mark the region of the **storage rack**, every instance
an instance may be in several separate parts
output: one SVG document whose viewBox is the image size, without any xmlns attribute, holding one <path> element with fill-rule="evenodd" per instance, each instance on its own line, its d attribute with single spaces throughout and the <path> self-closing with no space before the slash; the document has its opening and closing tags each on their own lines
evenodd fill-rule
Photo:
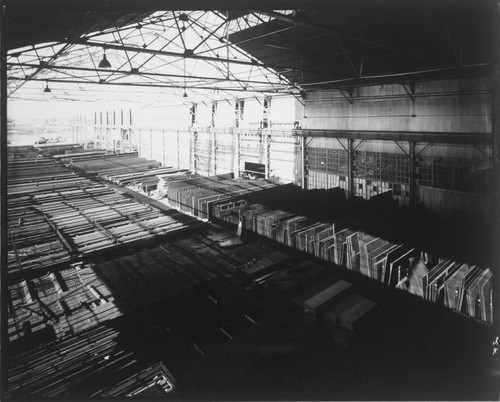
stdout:
<svg viewBox="0 0 500 402">
<path fill-rule="evenodd" d="M 478 267 L 456 261 L 446 260 L 405 244 L 391 242 L 385 239 L 335 224 L 290 213 L 286 215 L 283 210 L 275 210 L 262 206 L 269 203 L 266 197 L 268 190 L 263 190 L 250 202 L 242 198 L 234 197 L 231 205 L 223 204 L 223 201 L 214 204 L 214 217 L 226 222 L 236 224 L 241 223 L 244 230 L 251 231 L 361 274 L 384 284 L 416 295 L 432 302 L 439 303 L 489 324 L 493 323 L 492 298 L 492 275 L 490 269 Z M 228 205 L 223 211 L 218 205 Z"/>
</svg>

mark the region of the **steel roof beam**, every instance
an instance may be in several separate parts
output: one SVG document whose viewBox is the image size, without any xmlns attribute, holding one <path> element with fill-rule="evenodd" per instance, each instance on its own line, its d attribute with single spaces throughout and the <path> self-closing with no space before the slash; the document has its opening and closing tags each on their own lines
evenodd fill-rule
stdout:
<svg viewBox="0 0 500 402">
<path fill-rule="evenodd" d="M 135 73 L 130 71 L 93 68 L 79 67 L 68 66 L 46 65 L 45 69 L 55 70 L 82 71 L 100 73 L 108 73 L 112 75 L 116 74 L 145 76 L 173 78 L 184 78 L 184 75 L 180 74 L 171 74 L 157 73 L 143 72 Z M 220 81 L 241 82 L 265 85 L 282 85 L 283 87 L 288 86 L 285 84 L 274 84 L 267 81 L 245 80 L 233 79 L 229 79 L 219 77 L 197 76 L 192 76 L 190 75 L 185 78 L 212 81 Z M 7 66 L 14 66 L 34 68 L 39 68 L 38 64 L 6 62 Z"/>
<path fill-rule="evenodd" d="M 264 68 L 268 67 L 273 68 L 281 68 L 281 66 L 272 66 L 266 65 L 257 61 L 251 61 L 232 59 L 226 60 L 228 59 L 200 55 L 188 53 L 183 53 L 161 50 L 156 50 L 126 45 L 118 45 L 107 43 L 103 43 L 81 40 L 76 40 L 72 43 L 82 45 L 98 47 L 115 50 L 126 51 L 158 55 L 170 57 L 185 58 L 223 63 L 228 63 L 260 67 Z"/>
<path fill-rule="evenodd" d="M 305 137 L 348 138 L 346 139 L 376 140 L 399 141 L 410 141 L 420 143 L 440 143 L 459 144 L 482 145 L 491 145 L 491 134 L 485 133 L 467 133 L 445 132 L 421 132 L 399 131 L 382 131 L 360 130 L 325 130 L 301 129 L 299 130 L 294 130 L 294 134 Z"/>
<path fill-rule="evenodd" d="M 81 84 L 103 85 L 124 86 L 158 88 L 172 88 L 176 89 L 180 88 L 183 89 L 185 85 L 169 84 L 159 84 L 137 83 L 125 83 L 101 81 L 92 81 L 80 79 L 71 80 L 67 79 L 45 78 L 34 78 L 30 81 L 37 81 Z M 254 92 L 263 93 L 272 93 L 276 91 L 276 88 L 260 88 L 248 90 L 243 88 L 224 88 L 213 86 L 190 86 L 189 88 L 196 90 L 215 90 L 229 92 L 243 92 L 250 93 Z M 25 78 L 14 77 L 10 77 L 9 80 L 14 81 L 25 81 Z M 292 94 L 292 91 L 280 91 L 280 94 Z"/>
</svg>

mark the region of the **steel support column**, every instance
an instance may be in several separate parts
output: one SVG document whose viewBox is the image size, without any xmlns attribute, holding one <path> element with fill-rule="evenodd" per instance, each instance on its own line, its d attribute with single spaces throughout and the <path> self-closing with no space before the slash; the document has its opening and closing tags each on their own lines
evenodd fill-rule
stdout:
<svg viewBox="0 0 500 402">
<path fill-rule="evenodd" d="M 198 144 L 198 135 L 197 131 L 193 131 L 192 134 L 192 150 L 191 154 L 192 156 L 192 160 L 191 169 L 195 174 L 198 173 L 197 170 Z"/>
<path fill-rule="evenodd" d="M 165 149 L 165 130 L 162 130 L 162 162 L 163 166 L 167 166 L 166 160 Z"/>
<path fill-rule="evenodd" d="M 492 130 L 491 142 L 492 150 L 491 161 L 492 159 L 493 181 L 493 187 L 492 191 L 493 199 L 493 215 L 496 220 L 500 220 L 500 186 L 499 182 L 500 178 L 500 105 L 500 66 L 496 67 L 493 73 L 491 93 L 491 108 Z"/>
<path fill-rule="evenodd" d="M 180 169 L 180 135 L 179 130 L 176 131 L 177 149 L 177 168 Z"/>
<path fill-rule="evenodd" d="M 212 171 L 215 176 L 217 173 L 217 145 L 216 134 L 215 130 L 210 130 L 211 150 L 211 164 L 213 167 Z"/>
<path fill-rule="evenodd" d="M 149 143 L 150 147 L 150 158 L 151 160 L 155 159 L 153 157 L 153 129 L 150 129 L 150 141 L 149 139 L 150 145 Z"/>
<path fill-rule="evenodd" d="M 1 356 L 0 361 L 0 385 L 4 391 L 2 395 L 3 397 L 7 384 L 7 363 L 6 352 L 8 344 L 8 302 L 7 279 L 8 246 L 7 213 L 7 155 L 7 74 L 6 63 L 5 28 L 7 7 L 0 0 L 0 232 L 1 236 L 0 253 L 0 283 L 2 287 L 0 294 L 0 329 Z"/>
<path fill-rule="evenodd" d="M 264 134 L 265 156 L 265 178 L 269 178 L 271 169 L 270 154 L 271 140 L 271 136 L 267 134 Z"/>
<path fill-rule="evenodd" d="M 348 198 L 353 198 L 355 193 L 354 182 L 354 140 L 350 138 L 348 140 Z"/>
<path fill-rule="evenodd" d="M 241 173 L 241 134 L 239 130 L 238 130 L 236 134 L 237 135 L 236 148 L 237 146 L 236 152 L 237 158 L 236 162 L 237 164 L 236 169 L 237 177 L 240 177 Z M 231 135 L 234 135 L 234 131 L 231 127 Z"/>
<path fill-rule="evenodd" d="M 493 234 L 495 240 L 498 241 L 500 234 L 500 148 L 500 49 L 497 47 L 500 42 L 500 1 L 497 0 L 492 3 L 492 19 L 491 21 L 494 38 L 492 41 L 493 47 L 492 51 L 493 57 L 493 64 L 491 86 L 491 118 L 492 124 L 491 128 L 492 164 L 492 212 L 494 229 Z M 495 337 L 500 336 L 500 324 L 499 320 L 500 304 L 500 275 L 498 271 L 493 273 L 493 300 L 492 304 L 493 314 L 493 323 L 495 331 L 492 335 Z M 497 246 L 492 252 L 492 258 L 497 264 L 500 260 L 500 250 Z M 497 371 L 500 367 L 499 361 L 497 359 L 495 368 Z"/>
<path fill-rule="evenodd" d="M 415 153 L 416 146 L 415 142 L 409 142 L 409 157 L 410 169 L 409 176 L 410 174 L 409 181 L 409 201 L 410 205 L 415 205 L 416 183 L 416 151 Z"/>
<path fill-rule="evenodd" d="M 138 156 L 141 157 L 142 151 L 142 131 L 139 127 L 138 132 Z"/>
<path fill-rule="evenodd" d="M 301 185 L 302 189 L 305 189 L 306 188 L 305 183 L 305 144 L 307 137 L 303 136 L 299 138 L 301 138 Z"/>
</svg>

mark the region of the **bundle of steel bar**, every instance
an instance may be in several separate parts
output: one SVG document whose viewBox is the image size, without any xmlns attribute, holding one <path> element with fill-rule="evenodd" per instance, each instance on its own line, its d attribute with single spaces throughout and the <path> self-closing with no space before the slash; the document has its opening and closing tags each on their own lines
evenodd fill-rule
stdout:
<svg viewBox="0 0 500 402">
<path fill-rule="evenodd" d="M 36 158 L 38 159 L 9 162 L 8 167 L 8 195 L 16 195 L 31 194 L 38 192 L 49 191 L 55 189 L 61 189 L 77 185 L 82 185 L 90 183 L 87 179 L 81 178 L 76 175 L 63 166 L 53 161 L 41 158 Z"/>
<path fill-rule="evenodd" d="M 8 268 L 9 272 L 27 271 L 67 261 L 76 256 L 81 256 L 111 248 L 118 244 L 140 241 L 199 224 L 195 219 L 187 217 L 174 210 L 166 212 L 144 204 L 107 187 L 88 179 L 82 179 L 63 166 L 43 159 L 27 162 L 18 163 L 28 170 L 17 170 L 18 183 L 15 194 L 10 194 L 8 199 L 9 239 L 9 251 Z M 36 180 L 43 180 L 46 184 L 37 186 L 27 175 L 35 173 L 39 165 L 49 167 L 37 173 Z M 53 166 L 61 176 L 67 175 L 72 178 L 61 180 L 51 171 Z"/>
<path fill-rule="evenodd" d="M 57 160 L 61 160 L 65 162 L 65 163 L 69 163 L 72 160 L 85 159 L 93 157 L 99 157 L 107 154 L 107 151 L 103 149 L 93 149 L 90 151 L 85 151 L 74 153 L 66 153 L 62 155 L 54 155 L 53 154 L 52 159 Z"/>
<path fill-rule="evenodd" d="M 154 178 L 155 183 L 158 183 L 159 177 L 169 175 L 178 174 L 188 171 L 170 167 L 166 167 L 162 168 L 160 167 L 153 169 L 134 169 L 134 171 L 129 173 L 113 174 L 100 174 L 100 176 L 112 182 L 116 183 L 120 185 L 128 185 L 134 182 L 143 182 L 147 180 L 153 180 Z"/>
<path fill-rule="evenodd" d="M 167 397 L 168 394 L 174 391 L 175 387 L 175 381 L 173 376 L 164 364 L 160 360 L 160 362 L 122 381 L 118 385 L 107 387 L 107 389 L 101 390 L 91 396 L 91 397 L 108 398 L 131 396 L 136 396 L 154 387 L 155 391 L 155 395 Z"/>
<path fill-rule="evenodd" d="M 137 370 L 137 360 L 133 352 L 127 352 L 119 346 L 119 331 L 105 326 L 101 326 L 72 337 L 52 344 L 50 348 L 41 348 L 32 353 L 15 356 L 11 359 L 8 370 L 8 387 L 6 391 L 7 398 L 47 398 L 54 397 L 65 398 L 70 391 L 75 392 L 78 387 L 91 385 L 95 387 L 100 383 L 100 378 L 114 379 L 119 372 L 127 367 Z M 83 390 L 90 393 L 97 391 L 96 388 Z"/>
<path fill-rule="evenodd" d="M 80 265 L 63 270 L 60 274 L 50 273 L 44 276 L 28 281 L 22 281 L 9 286 L 10 306 L 8 319 L 9 333 L 9 339 L 13 341 L 20 338 L 32 337 L 33 333 L 50 327 L 52 335 L 58 338 L 64 337 L 70 334 L 75 334 L 121 315 L 122 314 L 114 302 L 114 298 L 109 289 L 96 275 L 91 265 L 84 265 Z"/>
<path fill-rule="evenodd" d="M 79 171 L 89 174 L 98 174 L 102 176 L 109 176 L 133 173 L 141 171 L 148 171 L 148 170 L 161 167 L 161 163 L 137 157 L 136 154 L 106 154 L 108 155 L 86 157 L 82 157 L 66 159 L 62 159 L 61 162 L 66 163 Z"/>
</svg>

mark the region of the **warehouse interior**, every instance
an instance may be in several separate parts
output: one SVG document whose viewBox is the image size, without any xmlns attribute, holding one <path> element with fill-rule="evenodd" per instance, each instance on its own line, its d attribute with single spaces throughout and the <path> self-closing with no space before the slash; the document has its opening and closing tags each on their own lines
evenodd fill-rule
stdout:
<svg viewBox="0 0 500 402">
<path fill-rule="evenodd" d="M 350 0 L 239 0 L 236 5 L 228 1 L 92 0 L 3 0 L 0 25 L 1 125 L 1 374 L 2 396 L 7 400 L 50 398 L 88 400 L 93 398 L 171 400 L 498 400 L 499 372 L 498 284 L 500 201 L 499 148 L 500 130 L 500 3 L 496 0 Z M 29 115 L 40 115 L 44 126 L 25 122 Z"/>
</svg>

